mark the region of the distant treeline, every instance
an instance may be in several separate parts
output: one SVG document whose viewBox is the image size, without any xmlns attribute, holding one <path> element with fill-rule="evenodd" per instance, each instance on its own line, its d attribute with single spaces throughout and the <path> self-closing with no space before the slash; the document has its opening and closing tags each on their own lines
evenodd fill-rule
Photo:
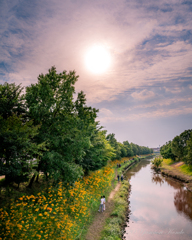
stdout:
<svg viewBox="0 0 192 240">
<path fill-rule="evenodd" d="M 173 160 L 176 160 L 183 161 L 188 164 L 192 165 L 192 129 L 188 129 L 190 130 L 186 130 L 180 134 L 181 135 L 175 137 L 172 141 L 166 142 L 160 149 L 160 153 L 163 157 L 168 159 L 169 158 Z"/>
<path fill-rule="evenodd" d="M 5 175 L 5 181 L 8 183 L 12 182 L 19 183 L 29 181 L 29 187 L 31 187 L 34 181 L 38 181 L 39 173 L 43 173 L 46 179 L 52 179 L 56 182 L 60 180 L 67 182 L 74 182 L 80 177 L 89 173 L 89 171 L 97 170 L 106 165 L 108 160 L 119 159 L 123 157 L 152 153 L 151 149 L 126 141 L 122 143 L 118 142 L 115 138 L 115 134 L 109 134 L 101 127 L 96 119 L 99 110 L 86 105 L 86 101 L 85 94 L 81 91 L 77 96 L 75 101 L 73 97 L 75 93 L 74 85 L 79 78 L 74 71 L 68 73 L 64 71 L 58 74 L 53 66 L 46 75 L 41 74 L 38 78 L 38 82 L 25 88 L 24 95 L 22 85 L 10 84 L 6 83 L 0 86 L 0 175 Z"/>
</svg>

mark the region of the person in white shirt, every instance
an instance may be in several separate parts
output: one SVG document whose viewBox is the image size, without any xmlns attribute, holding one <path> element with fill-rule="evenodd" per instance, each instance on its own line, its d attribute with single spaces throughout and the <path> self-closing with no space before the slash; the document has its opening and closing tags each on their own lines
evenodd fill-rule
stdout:
<svg viewBox="0 0 192 240">
<path fill-rule="evenodd" d="M 106 200 L 105 202 L 105 196 L 103 196 L 104 201 L 103 205 L 103 209 L 105 212 L 105 204 Z"/>
<path fill-rule="evenodd" d="M 99 210 L 98 210 L 100 213 L 100 209 L 103 213 L 103 208 L 104 200 L 103 196 L 101 196 L 101 200 Z"/>
</svg>

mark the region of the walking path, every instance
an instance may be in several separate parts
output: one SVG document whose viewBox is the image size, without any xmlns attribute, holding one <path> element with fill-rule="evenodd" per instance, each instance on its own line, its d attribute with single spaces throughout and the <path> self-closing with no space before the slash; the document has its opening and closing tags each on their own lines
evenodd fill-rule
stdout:
<svg viewBox="0 0 192 240">
<path fill-rule="evenodd" d="M 119 189 L 121 184 L 120 181 L 115 188 L 110 194 L 107 202 L 106 203 L 106 209 L 103 213 L 101 212 L 96 213 L 96 215 L 93 222 L 90 226 L 87 233 L 85 240 L 99 240 L 101 232 L 102 231 L 105 224 L 106 219 L 108 218 L 113 210 L 114 206 L 114 204 L 113 200 L 114 196 Z"/>
<path fill-rule="evenodd" d="M 170 166 L 174 166 L 172 167 L 178 167 L 184 164 L 184 162 L 180 162 L 182 161 L 175 163 Z"/>
</svg>

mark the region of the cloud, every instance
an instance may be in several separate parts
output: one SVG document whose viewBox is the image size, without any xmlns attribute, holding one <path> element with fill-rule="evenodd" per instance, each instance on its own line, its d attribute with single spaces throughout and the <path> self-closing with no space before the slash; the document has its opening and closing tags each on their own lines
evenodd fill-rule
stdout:
<svg viewBox="0 0 192 240">
<path fill-rule="evenodd" d="M 134 98 L 142 101 L 153 97 L 155 96 L 154 92 L 150 91 L 149 91 L 145 89 L 146 90 L 144 90 L 140 92 L 135 92 L 130 95 Z"/>
<path fill-rule="evenodd" d="M 176 87 L 170 88 L 164 87 L 165 91 L 167 92 L 176 93 L 180 93 L 182 90 L 182 88 Z"/>
<path fill-rule="evenodd" d="M 100 115 L 108 117 L 112 116 L 113 114 L 110 110 L 105 108 L 101 108 L 99 111 Z"/>
<path fill-rule="evenodd" d="M 134 107 L 129 108 L 129 110 L 134 110 L 132 109 L 140 108 L 140 109 L 156 107 L 157 108 L 162 107 L 160 108 L 164 107 L 165 108 L 166 106 L 170 107 L 170 105 L 174 104 L 178 104 L 176 105 L 183 103 L 184 107 L 186 103 L 187 103 L 191 104 L 192 102 L 192 97 L 190 97 L 186 96 L 188 97 L 178 98 L 179 97 L 174 98 L 155 100 L 154 100 L 149 103 L 144 104 L 140 105 L 132 106 Z"/>
<path fill-rule="evenodd" d="M 99 121 L 104 122 L 110 121 L 111 122 L 120 122 L 131 121 L 135 121 L 139 120 L 140 121 L 143 119 L 161 118 L 165 118 L 174 116 L 183 115 L 192 114 L 192 107 L 185 107 L 183 108 L 179 108 L 169 109 L 167 110 L 162 108 L 154 111 L 147 111 L 143 113 L 131 113 L 127 115 L 123 116 L 115 116 L 99 117 Z"/>
<path fill-rule="evenodd" d="M 130 108 L 130 116 L 122 116 L 129 120 L 150 117 L 163 117 L 176 114 L 181 114 L 186 109 L 190 112 L 188 104 L 191 100 L 181 100 L 188 97 L 183 89 L 186 82 L 192 80 L 192 72 L 190 68 L 192 64 L 191 54 L 192 50 L 192 34 L 191 30 L 192 20 L 192 14 L 186 4 L 181 4 L 180 0 L 171 1 L 168 5 L 166 1 L 140 1 L 109 0 L 103 1 L 65 1 L 57 0 L 55 1 L 36 1 L 28 3 L 24 1 L 8 1 L 1 3 L 1 9 L 0 31 L 1 35 L 0 44 L 0 61 L 4 63 L 0 64 L 0 73 L 4 77 L 0 79 L 0 83 L 6 81 L 20 83 L 24 86 L 37 82 L 37 76 L 41 73 L 45 74 L 50 67 L 55 65 L 58 71 L 68 70 L 75 70 L 80 77 L 76 85 L 77 92 L 81 90 L 85 92 L 89 104 L 99 105 L 102 119 L 122 119 L 113 109 L 117 106 L 127 105 L 125 109 Z M 100 43 L 106 46 L 112 56 L 112 65 L 107 73 L 100 75 L 93 75 L 88 72 L 84 63 L 84 55 L 87 49 L 95 43 Z M 183 103 L 183 109 L 179 110 L 178 106 L 172 106 L 179 101 Z M 140 105 L 135 105 L 141 100 L 147 103 Z M 167 94 L 174 94 L 178 96 L 168 98 Z M 172 110 L 164 106 L 169 106 L 175 108 Z M 159 86 L 164 90 L 160 94 Z M 123 111 L 120 106 L 116 111 Z M 137 114 L 132 110 L 138 109 Z M 145 108 L 146 113 L 140 110 Z M 155 109 L 158 105 L 160 110 Z"/>
</svg>

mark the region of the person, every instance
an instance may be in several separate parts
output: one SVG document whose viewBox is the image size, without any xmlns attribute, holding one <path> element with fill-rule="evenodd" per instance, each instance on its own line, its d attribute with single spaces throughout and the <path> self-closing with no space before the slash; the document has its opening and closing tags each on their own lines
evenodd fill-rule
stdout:
<svg viewBox="0 0 192 240">
<path fill-rule="evenodd" d="M 121 167 L 121 164 L 119 164 L 119 167 Z"/>
<path fill-rule="evenodd" d="M 119 173 L 117 176 L 118 181 L 119 183 Z"/>
<path fill-rule="evenodd" d="M 121 176 L 121 181 L 123 181 L 123 173 Z"/>
<path fill-rule="evenodd" d="M 99 212 L 102 211 L 103 213 L 103 206 L 104 200 L 102 195 L 101 198 L 100 202 L 101 200 L 100 205 L 98 212 L 99 210 Z"/>
<path fill-rule="evenodd" d="M 105 204 L 106 200 L 105 202 L 105 196 L 103 196 L 104 201 L 103 204 L 103 209 L 105 212 Z"/>
</svg>

